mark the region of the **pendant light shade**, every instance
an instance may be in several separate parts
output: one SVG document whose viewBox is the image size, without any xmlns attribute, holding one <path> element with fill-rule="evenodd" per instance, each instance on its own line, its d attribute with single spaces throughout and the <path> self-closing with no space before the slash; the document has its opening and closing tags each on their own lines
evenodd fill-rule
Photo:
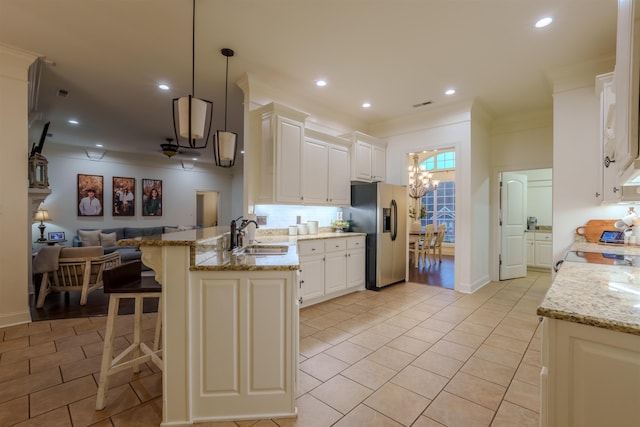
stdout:
<svg viewBox="0 0 640 427">
<path fill-rule="evenodd" d="M 187 97 L 182 97 L 178 99 L 179 133 L 180 137 L 195 140 L 202 139 L 205 134 L 205 125 L 207 121 L 207 110 L 208 104 L 203 100 L 189 96 Z M 189 123 L 189 118 L 191 118 L 191 123 Z"/>
<path fill-rule="evenodd" d="M 195 0 L 192 1 L 192 72 L 191 93 L 187 96 L 173 99 L 173 120 L 175 139 L 176 144 L 178 148 L 203 149 L 207 147 L 211 131 L 213 112 L 213 102 L 195 97 Z M 165 151 L 163 146 L 163 152 L 170 157 Z"/>
<path fill-rule="evenodd" d="M 214 158 L 216 166 L 228 168 L 234 166 L 237 149 L 237 133 L 227 131 L 227 105 L 228 83 L 228 67 L 229 57 L 234 56 L 234 51 L 231 49 L 225 48 L 221 50 L 222 55 L 226 57 L 225 97 L 225 107 L 224 130 L 217 130 L 214 142 Z"/>
</svg>

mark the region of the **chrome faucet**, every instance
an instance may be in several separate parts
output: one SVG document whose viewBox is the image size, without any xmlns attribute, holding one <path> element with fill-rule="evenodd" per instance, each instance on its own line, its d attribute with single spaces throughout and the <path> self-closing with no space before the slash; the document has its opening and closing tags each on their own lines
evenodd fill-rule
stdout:
<svg viewBox="0 0 640 427">
<path fill-rule="evenodd" d="M 237 247 L 241 246 L 240 242 L 242 237 L 242 231 L 251 223 L 255 224 L 256 228 L 260 228 L 255 220 L 251 220 L 243 219 L 243 216 L 241 216 L 236 219 L 231 221 L 230 228 L 230 245 L 229 250 L 232 251 Z M 237 222 L 242 219 L 242 220 L 239 226 Z"/>
</svg>

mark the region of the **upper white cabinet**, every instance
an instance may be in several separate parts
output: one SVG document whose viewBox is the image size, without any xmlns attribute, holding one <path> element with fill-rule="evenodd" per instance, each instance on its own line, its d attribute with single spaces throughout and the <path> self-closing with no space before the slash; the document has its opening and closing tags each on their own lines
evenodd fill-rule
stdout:
<svg viewBox="0 0 640 427">
<path fill-rule="evenodd" d="M 638 119 L 640 92 L 639 88 L 640 58 L 640 25 L 639 18 L 640 10 L 637 0 L 618 0 L 617 36 L 616 47 L 616 62 L 614 74 L 614 90 L 616 98 L 615 127 L 615 161 L 617 170 L 622 173 L 620 185 L 640 175 L 638 128 Z"/>
<path fill-rule="evenodd" d="M 258 135 L 256 139 L 258 143 L 251 146 L 255 153 L 259 153 L 259 165 L 260 173 L 255 174 L 257 180 L 254 184 L 257 193 L 255 199 L 259 203 L 282 203 L 303 204 L 303 199 L 301 179 L 304 133 L 304 121 L 309 115 L 275 103 L 274 102 L 252 112 L 254 122 L 259 125 Z"/>
<path fill-rule="evenodd" d="M 601 157 L 601 187 L 596 189 L 595 196 L 603 203 L 614 203 L 621 200 L 622 193 L 619 181 L 620 174 L 615 161 L 616 147 L 616 143 L 615 134 L 616 130 L 615 123 L 616 98 L 613 89 L 613 73 L 607 73 L 596 77 L 596 93 L 599 97 L 600 103 L 599 139 L 602 152 Z"/>
<path fill-rule="evenodd" d="M 350 162 L 349 141 L 310 130 L 306 130 L 303 151 L 303 165 L 302 170 L 303 200 L 305 204 L 341 206 L 348 206 L 350 202 Z"/>
<path fill-rule="evenodd" d="M 245 165 L 253 171 L 248 197 L 249 203 L 348 206 L 350 202 L 350 140 L 321 133 L 305 128 L 306 114 L 275 103 L 272 103 L 251 112 L 251 135 L 250 148 L 252 152 L 252 163 Z"/>
<path fill-rule="evenodd" d="M 375 182 L 379 181 L 384 182 L 386 179 L 386 142 L 381 140 L 359 132 L 355 132 L 348 136 L 352 143 L 351 147 L 352 163 L 351 179 L 355 181 Z"/>
</svg>

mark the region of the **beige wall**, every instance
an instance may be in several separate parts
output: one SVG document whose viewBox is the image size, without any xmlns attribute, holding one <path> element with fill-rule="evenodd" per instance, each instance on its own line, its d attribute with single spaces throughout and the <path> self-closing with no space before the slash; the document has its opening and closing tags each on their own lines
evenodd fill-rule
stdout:
<svg viewBox="0 0 640 427">
<path fill-rule="evenodd" d="M 0 130 L 0 145 L 3 151 L 0 157 L 0 234 L 4 243 L 0 246 L 0 321 L 0 327 L 21 323 L 30 322 L 30 316 L 28 304 L 28 284 L 30 252 L 29 236 L 30 223 L 27 191 L 28 187 L 28 107 L 27 102 L 28 84 L 27 79 L 29 66 L 37 57 L 32 54 L 0 45 Z"/>
</svg>

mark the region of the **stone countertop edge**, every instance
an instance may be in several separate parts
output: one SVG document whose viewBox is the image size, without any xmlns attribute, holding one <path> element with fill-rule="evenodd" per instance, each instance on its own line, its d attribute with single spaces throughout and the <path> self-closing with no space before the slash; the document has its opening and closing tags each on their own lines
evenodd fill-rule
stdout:
<svg viewBox="0 0 640 427">
<path fill-rule="evenodd" d="M 366 233 L 345 232 L 341 233 L 331 232 L 323 232 L 316 234 L 294 236 L 284 235 L 266 235 L 256 236 L 255 244 L 259 245 L 280 244 L 285 244 L 290 247 L 289 252 L 283 255 L 269 256 L 256 256 L 250 255 L 232 256 L 228 253 L 221 257 L 217 256 L 225 254 L 213 250 L 211 256 L 197 258 L 196 253 L 199 246 L 215 245 L 216 241 L 230 231 L 229 227 L 211 227 L 203 229 L 190 230 L 151 236 L 147 236 L 131 239 L 125 239 L 118 241 L 118 245 L 129 246 L 161 247 L 166 246 L 190 246 L 190 271 L 276 271 L 299 270 L 299 261 L 297 251 L 297 242 L 301 240 L 312 240 L 351 237 L 358 236 L 366 236 Z M 222 262 L 218 262 L 218 258 L 222 258 Z"/>
<path fill-rule="evenodd" d="M 569 262 L 564 262 L 559 269 L 552 284 L 537 311 L 537 315 L 592 326 L 640 336 L 640 267 Z M 569 249 L 577 251 L 631 255 L 640 255 L 640 246 L 610 245 L 602 245 L 594 243 L 577 242 Z"/>
</svg>

